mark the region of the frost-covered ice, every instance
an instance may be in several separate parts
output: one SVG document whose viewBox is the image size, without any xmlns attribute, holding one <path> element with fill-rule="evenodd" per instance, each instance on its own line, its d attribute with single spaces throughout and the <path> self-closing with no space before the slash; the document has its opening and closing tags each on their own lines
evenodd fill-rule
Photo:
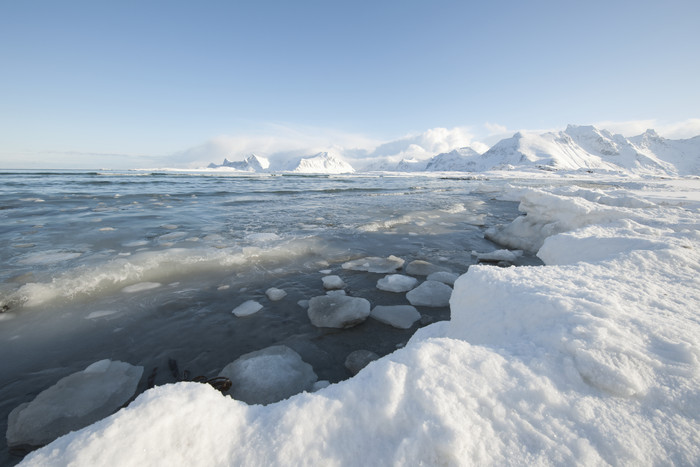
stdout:
<svg viewBox="0 0 700 467">
<path fill-rule="evenodd" d="M 649 203 L 627 192 L 603 193 L 599 190 L 566 188 L 500 190 L 485 186 L 503 198 L 520 200 L 525 215 L 490 233 L 503 247 L 536 251 L 546 266 L 502 269 L 475 265 L 457 280 L 450 300 L 451 320 L 421 328 L 403 348 L 372 363 L 352 379 L 266 406 L 251 406 L 232 399 L 203 384 L 181 383 L 153 388 L 108 419 L 61 438 L 25 458 L 25 465 L 227 465 L 233 463 L 252 465 L 700 465 L 700 233 L 700 213 L 696 202 L 678 206 Z"/>
<path fill-rule="evenodd" d="M 235 316 L 239 317 L 243 317 L 251 315 L 259 311 L 264 307 L 260 303 L 254 300 L 247 300 L 240 305 L 235 308 L 232 312 Z"/>
<path fill-rule="evenodd" d="M 442 307 L 448 305 L 452 291 L 451 287 L 442 282 L 427 280 L 406 294 L 406 297 L 411 304 L 415 306 Z"/>
<path fill-rule="evenodd" d="M 490 252 L 481 253 L 472 250 L 472 255 L 476 257 L 478 261 L 504 261 L 513 263 L 520 257 L 522 256 L 523 252 L 522 250 L 513 250 L 501 249 Z"/>
<path fill-rule="evenodd" d="M 422 260 L 414 260 L 409 263 L 406 267 L 406 273 L 411 275 L 422 276 L 427 276 L 433 273 L 438 272 L 451 272 L 448 268 L 436 265 L 426 261 Z"/>
<path fill-rule="evenodd" d="M 101 360 L 90 365 L 82 371 L 74 373 L 61 379 L 54 385 L 38 394 L 31 402 L 19 405 L 10 414 L 8 419 L 7 440 L 9 445 L 43 445 L 71 431 L 80 429 L 109 415 L 118 409 L 133 396 L 143 372 L 143 367 L 135 366 L 119 361 Z"/>
<path fill-rule="evenodd" d="M 323 287 L 328 290 L 342 289 L 346 286 L 343 280 L 339 276 L 335 275 L 330 275 L 322 277 Z"/>
<path fill-rule="evenodd" d="M 281 289 L 272 287 L 267 289 L 265 293 L 266 293 L 267 297 L 272 301 L 278 301 L 284 298 L 287 294 L 287 292 Z"/>
<path fill-rule="evenodd" d="M 392 273 L 401 268 L 404 264 L 404 260 L 392 255 L 386 258 L 368 257 L 346 262 L 342 264 L 343 269 L 376 273 Z"/>
<path fill-rule="evenodd" d="M 251 404 L 267 404 L 279 401 L 306 390 L 310 390 L 318 378 L 310 365 L 303 361 L 300 355 L 285 345 L 277 345 L 243 355 L 225 367 L 218 375 L 228 378 L 232 383 L 231 389 L 227 392 L 235 399 Z"/>
<path fill-rule="evenodd" d="M 381 290 L 398 293 L 406 292 L 414 288 L 418 281 L 416 278 L 399 274 L 391 274 L 382 278 L 377 281 L 377 288 Z"/>
<path fill-rule="evenodd" d="M 352 352 L 348 355 L 344 363 L 345 367 L 349 370 L 351 374 L 356 375 L 361 370 L 365 367 L 371 362 L 378 359 L 379 355 L 371 351 L 363 349 L 361 349 Z"/>
<path fill-rule="evenodd" d="M 436 281 L 444 283 L 451 286 L 453 286 L 459 275 L 454 273 L 443 271 L 439 271 L 428 275 L 426 279 L 430 281 Z"/>
<path fill-rule="evenodd" d="M 378 305 L 371 310 L 370 316 L 375 319 L 383 323 L 388 324 L 397 328 L 408 329 L 417 321 L 422 317 L 414 306 L 410 305 L 392 305 L 386 306 L 382 305 Z"/>
<path fill-rule="evenodd" d="M 318 327 L 341 328 L 345 328 L 355 326 L 363 322 L 370 315 L 370 302 L 363 298 L 355 297 L 338 294 L 327 295 L 314 297 L 309 300 L 309 306 L 307 310 L 308 317 L 313 325 Z"/>
</svg>

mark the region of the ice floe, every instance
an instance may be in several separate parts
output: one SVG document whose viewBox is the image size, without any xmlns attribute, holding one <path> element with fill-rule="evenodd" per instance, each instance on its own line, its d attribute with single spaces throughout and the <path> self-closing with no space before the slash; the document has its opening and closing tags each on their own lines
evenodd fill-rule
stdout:
<svg viewBox="0 0 700 467">
<path fill-rule="evenodd" d="M 307 310 L 308 317 L 313 325 L 318 327 L 341 328 L 351 327 L 361 323 L 370 315 L 370 304 L 368 300 L 361 298 L 334 294 L 314 297 L 309 300 L 309 306 Z"/>
<path fill-rule="evenodd" d="M 415 306 L 441 307 L 450 305 L 449 304 L 450 297 L 452 293 L 452 288 L 442 282 L 427 280 L 406 294 L 406 297 L 411 304 Z"/>
<path fill-rule="evenodd" d="M 392 255 L 386 258 L 374 257 L 367 257 L 346 262 L 341 265 L 343 269 L 376 273 L 392 273 L 401 268 L 404 264 L 404 260 Z"/>
<path fill-rule="evenodd" d="M 414 288 L 418 281 L 416 278 L 399 274 L 391 274 L 382 278 L 377 281 L 377 288 L 381 290 L 398 293 L 406 292 Z"/>
<path fill-rule="evenodd" d="M 397 328 L 408 329 L 417 321 L 421 318 L 421 315 L 413 305 L 377 305 L 371 311 L 370 316 L 375 319 L 383 323 L 388 324 Z"/>
<path fill-rule="evenodd" d="M 235 316 L 239 317 L 243 317 L 251 315 L 259 311 L 264 307 L 260 303 L 254 300 L 247 300 L 235 308 L 232 312 Z"/>
</svg>

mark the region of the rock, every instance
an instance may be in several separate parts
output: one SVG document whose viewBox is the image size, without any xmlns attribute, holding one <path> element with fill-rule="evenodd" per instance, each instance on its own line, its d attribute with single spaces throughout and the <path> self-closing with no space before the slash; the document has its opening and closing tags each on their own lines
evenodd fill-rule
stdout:
<svg viewBox="0 0 700 467">
<path fill-rule="evenodd" d="M 325 289 L 329 290 L 342 289 L 345 287 L 345 283 L 339 276 L 335 275 L 329 275 L 322 278 L 323 285 Z"/>
<path fill-rule="evenodd" d="M 406 273 L 411 275 L 418 276 L 427 276 L 433 273 L 438 272 L 451 272 L 449 269 L 444 267 L 435 265 L 429 262 L 421 260 L 415 260 L 406 265 Z"/>
<path fill-rule="evenodd" d="M 381 357 L 375 353 L 368 350 L 358 350 L 349 354 L 346 359 L 344 364 L 346 368 L 350 371 L 353 376 L 355 375 L 372 361 L 376 360 Z"/>
<path fill-rule="evenodd" d="M 376 285 L 378 289 L 386 291 L 399 293 L 402 292 L 406 292 L 414 288 L 418 281 L 416 278 L 399 274 L 391 274 L 379 279 Z"/>
<path fill-rule="evenodd" d="M 266 294 L 268 298 L 272 301 L 278 301 L 285 297 L 288 294 L 284 290 L 272 287 L 272 288 L 267 289 Z"/>
<path fill-rule="evenodd" d="M 408 305 L 397 305 L 393 306 L 376 306 L 371 312 L 370 316 L 379 321 L 397 328 L 403 329 L 407 329 L 411 327 L 415 321 L 419 320 L 421 316 L 414 306 Z"/>
<path fill-rule="evenodd" d="M 310 299 L 307 314 L 313 325 L 319 327 L 344 328 L 352 327 L 365 321 L 370 312 L 370 303 L 365 299 L 334 294 L 314 297 Z"/>
<path fill-rule="evenodd" d="M 261 310 L 263 307 L 261 304 L 253 300 L 248 300 L 237 307 L 231 312 L 238 317 L 242 317 L 251 315 Z"/>
<path fill-rule="evenodd" d="M 459 275 L 454 273 L 443 271 L 438 271 L 440 272 L 435 272 L 427 276 L 427 280 L 429 280 L 441 282 L 451 286 L 453 286 Z"/>
<path fill-rule="evenodd" d="M 406 297 L 411 304 L 415 306 L 441 307 L 449 305 L 449 300 L 452 292 L 452 288 L 442 282 L 432 281 L 425 281 L 416 288 L 407 293 Z"/>
<path fill-rule="evenodd" d="M 251 404 L 268 404 L 282 400 L 304 391 L 310 390 L 318 378 L 310 365 L 302 360 L 301 356 L 289 347 L 282 345 L 277 345 L 243 355 L 222 369 L 219 375 L 228 378 L 232 383 L 231 389 L 227 393 L 236 399 Z"/>
<path fill-rule="evenodd" d="M 7 439 L 8 445 L 26 445 L 39 446 L 44 445 L 65 434 L 80 429 L 112 414 L 125 404 L 134 395 L 144 367 L 131 365 L 120 361 L 102 360 L 90 365 L 84 370 L 74 373 L 59 380 L 56 384 L 41 392 L 30 402 L 19 405 L 9 415 L 8 420 Z"/>
<path fill-rule="evenodd" d="M 391 273 L 402 267 L 404 263 L 404 260 L 392 255 L 387 258 L 373 257 L 368 257 L 346 262 L 342 264 L 342 268 L 357 271 L 363 271 L 375 273 Z"/>
</svg>

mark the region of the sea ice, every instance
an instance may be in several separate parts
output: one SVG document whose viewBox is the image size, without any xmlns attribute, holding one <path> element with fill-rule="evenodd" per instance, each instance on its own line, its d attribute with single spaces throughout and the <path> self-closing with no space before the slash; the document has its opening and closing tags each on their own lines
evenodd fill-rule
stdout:
<svg viewBox="0 0 700 467">
<path fill-rule="evenodd" d="M 448 285 L 453 286 L 459 275 L 457 274 L 443 271 L 439 271 L 428 275 L 426 279 L 434 281 L 442 282 Z"/>
<path fill-rule="evenodd" d="M 252 300 L 248 300 L 237 307 L 231 312 L 238 317 L 242 317 L 251 315 L 261 310 L 264 307 L 256 301 Z"/>
<path fill-rule="evenodd" d="M 404 265 L 404 260 L 392 255 L 387 258 L 373 257 L 367 257 L 342 263 L 342 268 L 357 271 L 363 271 L 375 273 L 393 273 Z"/>
<path fill-rule="evenodd" d="M 375 319 L 383 323 L 402 329 L 409 329 L 413 324 L 413 323 L 421 318 L 421 314 L 417 311 L 415 307 L 411 305 L 403 305 L 383 306 L 379 305 L 372 309 L 370 316 Z"/>
<path fill-rule="evenodd" d="M 414 260 L 409 263 L 406 267 L 406 273 L 411 275 L 420 276 L 427 276 L 433 273 L 438 272 L 451 272 L 448 268 L 442 267 L 423 260 Z"/>
<path fill-rule="evenodd" d="M 371 351 L 362 349 L 351 352 L 347 357 L 344 363 L 345 367 L 349 370 L 352 375 L 355 375 L 372 361 L 379 359 L 379 355 Z"/>
<path fill-rule="evenodd" d="M 7 441 L 10 446 L 23 444 L 35 446 L 44 445 L 65 434 L 89 425 L 109 415 L 118 409 L 132 397 L 143 372 L 143 367 L 118 361 L 102 360 L 92 364 L 85 369 L 65 377 L 52 386 L 38 394 L 31 402 L 21 404 L 12 411 L 8 418 Z"/>
<path fill-rule="evenodd" d="M 143 291 L 149 290 L 160 287 L 163 284 L 155 282 L 143 282 L 135 284 L 123 288 L 121 292 L 128 293 L 135 293 Z"/>
<path fill-rule="evenodd" d="M 370 313 L 370 304 L 368 300 L 361 298 L 333 294 L 314 297 L 310 299 L 307 313 L 310 320 L 313 325 L 318 327 L 345 328 L 351 327 L 361 323 L 366 320 Z"/>
<path fill-rule="evenodd" d="M 324 288 L 328 290 L 341 289 L 345 287 L 345 283 L 339 276 L 335 275 L 329 275 L 322 278 Z"/>
<path fill-rule="evenodd" d="M 406 294 L 407 299 L 412 305 L 417 306 L 439 307 L 448 306 L 451 294 L 452 294 L 452 288 L 441 282 L 427 280 L 414 289 L 410 291 Z"/>
<path fill-rule="evenodd" d="M 398 293 L 402 292 L 406 292 L 414 288 L 418 281 L 416 278 L 399 274 L 390 274 L 378 280 L 376 287 L 381 290 Z"/>
<path fill-rule="evenodd" d="M 310 389 L 317 380 L 317 376 L 310 365 L 302 360 L 301 356 L 289 347 L 282 345 L 276 345 L 260 350 L 245 354 L 226 366 L 218 375 L 231 379 L 232 386 L 228 393 L 236 399 L 251 404 L 268 404 L 288 398 L 296 394 Z"/>
<path fill-rule="evenodd" d="M 478 261 L 504 261 L 514 263 L 518 258 L 522 256 L 523 252 L 522 250 L 513 250 L 501 249 L 486 253 L 479 253 L 475 251 L 472 251 L 471 254 L 476 257 Z"/>
<path fill-rule="evenodd" d="M 266 294 L 268 298 L 272 301 L 278 301 L 284 298 L 287 294 L 287 292 L 281 289 L 272 287 L 272 288 L 267 289 Z"/>
</svg>

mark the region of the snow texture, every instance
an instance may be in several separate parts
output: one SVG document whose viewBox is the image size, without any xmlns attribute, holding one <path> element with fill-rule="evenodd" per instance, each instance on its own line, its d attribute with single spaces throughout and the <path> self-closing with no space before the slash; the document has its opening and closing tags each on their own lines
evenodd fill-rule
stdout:
<svg viewBox="0 0 700 467">
<path fill-rule="evenodd" d="M 382 278 L 377 281 L 377 288 L 381 290 L 398 293 L 406 292 L 414 288 L 418 281 L 416 278 L 399 274 L 391 274 Z"/>
<path fill-rule="evenodd" d="M 282 400 L 305 390 L 310 390 L 317 378 L 312 366 L 302 360 L 301 356 L 287 346 L 277 345 L 243 355 L 222 369 L 219 375 L 228 378 L 232 383 L 231 389 L 227 393 L 237 400 L 252 404 L 268 404 Z"/>
<path fill-rule="evenodd" d="M 46 444 L 65 434 L 89 425 L 115 412 L 133 396 L 143 372 L 143 367 L 118 361 L 102 360 L 92 364 L 82 371 L 77 372 L 63 378 L 54 385 L 38 394 L 32 401 L 19 405 L 9 415 L 8 420 L 7 439 L 8 445 L 29 445 L 38 446 Z"/>
<path fill-rule="evenodd" d="M 473 266 L 457 280 L 450 300 L 451 320 L 419 329 L 406 346 L 376 361 L 349 380 L 266 406 L 251 406 L 232 399 L 204 384 L 182 383 L 151 388 L 114 415 L 80 431 L 74 432 L 27 456 L 23 465 L 294 465 L 700 465 L 700 243 L 700 204 L 653 204 L 627 192 L 569 188 L 517 189 L 499 196 L 519 199 L 525 215 L 494 232 L 503 243 L 537 252 L 546 266 L 507 268 Z M 602 144 L 599 152 L 614 150 Z"/>
</svg>

